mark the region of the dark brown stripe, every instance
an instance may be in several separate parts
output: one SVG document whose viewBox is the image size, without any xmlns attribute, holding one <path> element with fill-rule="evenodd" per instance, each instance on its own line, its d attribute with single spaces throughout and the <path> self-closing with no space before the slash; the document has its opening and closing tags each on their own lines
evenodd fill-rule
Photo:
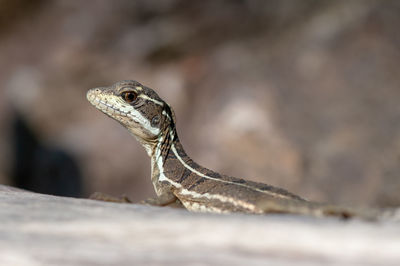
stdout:
<svg viewBox="0 0 400 266">
<path fill-rule="evenodd" d="M 176 182 L 181 183 L 189 176 L 191 175 L 189 174 L 193 173 L 188 169 L 186 167 L 182 175 L 178 181 Z"/>
<path fill-rule="evenodd" d="M 187 189 L 190 190 L 191 190 L 200 184 L 206 181 L 206 178 L 202 177 L 201 176 L 199 180 L 198 180 Z"/>
</svg>

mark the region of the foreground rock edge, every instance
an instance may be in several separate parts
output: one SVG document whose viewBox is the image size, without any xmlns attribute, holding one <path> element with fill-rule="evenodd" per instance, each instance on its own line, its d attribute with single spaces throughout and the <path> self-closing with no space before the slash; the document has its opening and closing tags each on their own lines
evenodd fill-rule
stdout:
<svg viewBox="0 0 400 266">
<path fill-rule="evenodd" d="M 3 255 L 0 259 L 1 265 L 81 265 L 108 265 L 112 264 L 127 265 L 134 263 L 156 263 L 176 265 L 185 265 L 197 262 L 225 265 L 239 265 L 244 263 L 259 264 L 269 261 L 277 264 L 294 265 L 302 262 L 311 265 L 320 265 L 328 263 L 340 263 L 344 265 L 383 265 L 395 265 L 399 261 L 400 223 L 392 222 L 367 222 L 358 220 L 344 221 L 324 218 L 320 219 L 290 215 L 216 215 L 193 213 L 177 209 L 153 207 L 133 204 L 120 204 L 51 196 L 16 190 L 2 186 L 0 190 L 0 250 Z"/>
</svg>

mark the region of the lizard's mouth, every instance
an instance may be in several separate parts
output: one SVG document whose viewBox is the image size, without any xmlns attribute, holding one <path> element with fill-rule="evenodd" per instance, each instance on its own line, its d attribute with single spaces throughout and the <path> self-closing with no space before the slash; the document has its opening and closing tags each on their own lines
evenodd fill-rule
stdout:
<svg viewBox="0 0 400 266">
<path fill-rule="evenodd" d="M 120 110 L 113 105 L 98 98 L 93 98 L 88 101 L 91 103 L 91 104 L 104 113 L 110 115 L 112 115 L 115 120 L 115 117 L 113 116 L 121 116 L 125 117 L 129 114 L 128 113 L 121 110 Z"/>
<path fill-rule="evenodd" d="M 119 102 L 117 97 L 112 95 L 109 97 L 101 97 L 98 89 L 92 89 L 87 92 L 87 98 L 90 103 L 102 112 L 120 123 L 135 135 L 140 137 L 144 139 L 156 136 L 160 133 L 160 129 L 156 127 L 152 127 L 150 121 L 139 112 L 132 107 Z"/>
<path fill-rule="evenodd" d="M 119 116 L 123 117 L 127 117 L 129 113 L 119 109 L 115 105 L 111 103 L 106 100 L 104 100 L 100 97 L 98 95 L 96 92 L 96 89 L 92 89 L 87 92 L 87 100 L 94 106 L 99 110 L 115 119 Z"/>
</svg>

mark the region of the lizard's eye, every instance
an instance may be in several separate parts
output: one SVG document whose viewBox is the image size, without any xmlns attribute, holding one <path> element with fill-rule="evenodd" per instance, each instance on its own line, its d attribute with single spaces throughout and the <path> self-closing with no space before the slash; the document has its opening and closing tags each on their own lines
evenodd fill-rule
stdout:
<svg viewBox="0 0 400 266">
<path fill-rule="evenodd" d="M 130 91 L 122 93 L 122 97 L 126 102 L 131 103 L 135 102 L 137 98 L 137 93 L 132 91 Z"/>
</svg>

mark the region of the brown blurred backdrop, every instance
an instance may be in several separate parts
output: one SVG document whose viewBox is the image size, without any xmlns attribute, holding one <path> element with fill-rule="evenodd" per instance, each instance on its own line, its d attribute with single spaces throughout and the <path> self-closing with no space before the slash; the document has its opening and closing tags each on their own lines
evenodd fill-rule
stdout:
<svg viewBox="0 0 400 266">
<path fill-rule="evenodd" d="M 85 197 L 95 191 L 118 195 L 125 193 L 135 201 L 154 195 L 150 177 L 150 162 L 142 148 L 121 126 L 97 111 L 86 102 L 85 93 L 89 88 L 108 85 L 122 79 L 135 79 L 156 90 L 175 109 L 179 134 L 188 154 L 200 164 L 223 173 L 280 186 L 309 199 L 361 205 L 392 206 L 400 204 L 400 4 L 397 0 L 380 1 L 266 0 L 204 1 L 167 0 L 76 1 L 58 0 L 54 1 L 0 0 L 0 183 L 16 185 L 45 193 Z"/>
</svg>

